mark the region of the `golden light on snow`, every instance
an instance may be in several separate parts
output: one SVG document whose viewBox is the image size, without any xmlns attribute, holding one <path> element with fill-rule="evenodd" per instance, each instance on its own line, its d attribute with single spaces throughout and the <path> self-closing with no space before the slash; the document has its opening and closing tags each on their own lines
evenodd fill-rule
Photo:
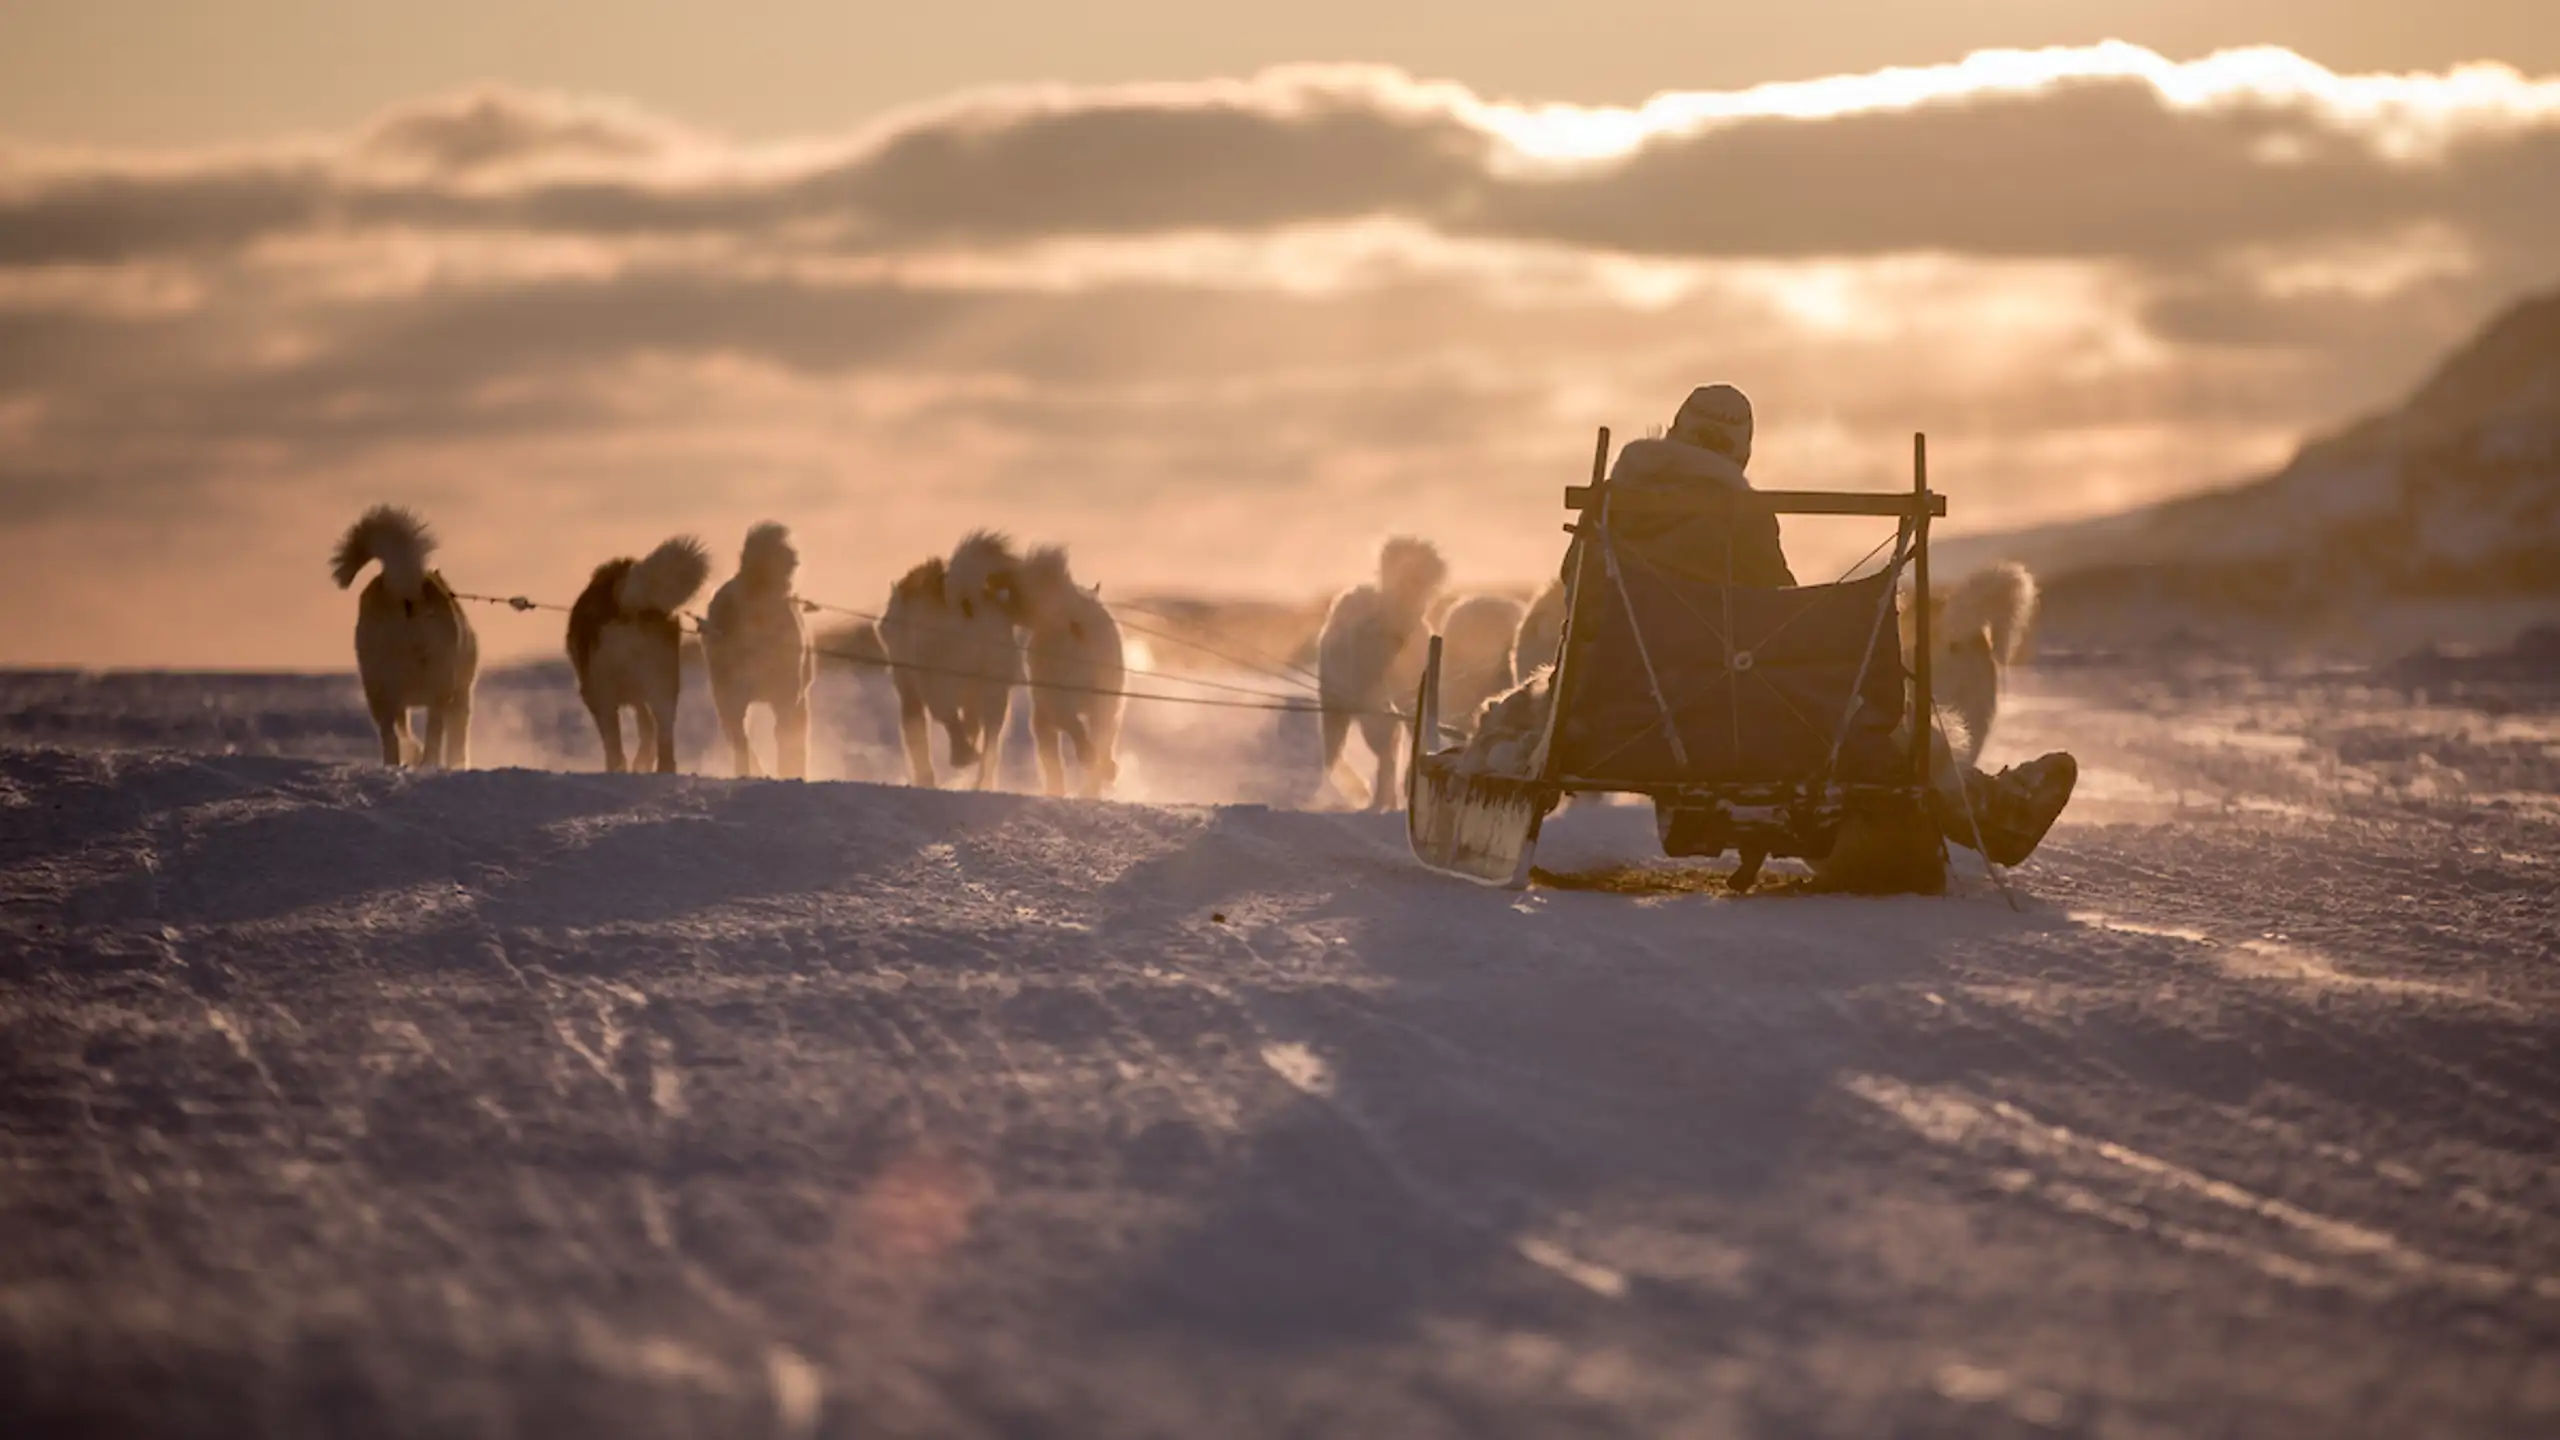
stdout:
<svg viewBox="0 0 2560 1440">
<path fill-rule="evenodd" d="M 851 1198 L 842 1227 L 842 1240 L 879 1265 L 922 1268 L 933 1263 L 966 1238 L 990 1188 L 987 1178 L 973 1163 L 923 1147 L 900 1152 Z"/>
</svg>

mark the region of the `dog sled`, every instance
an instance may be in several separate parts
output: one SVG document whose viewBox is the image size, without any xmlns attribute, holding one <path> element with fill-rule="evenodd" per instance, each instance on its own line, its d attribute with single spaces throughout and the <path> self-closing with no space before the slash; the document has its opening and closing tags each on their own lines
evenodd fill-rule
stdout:
<svg viewBox="0 0 2560 1440">
<path fill-rule="evenodd" d="M 1945 499 L 1927 488 L 1925 437 L 1914 436 L 1913 487 L 1906 493 L 1611 488 L 1608 430 L 1600 430 L 1591 484 L 1565 490 L 1574 540 L 1566 561 L 1566 620 L 1543 722 L 1523 768 L 1487 772 L 1463 746 L 1442 745 L 1440 641 L 1432 640 L 1417 699 L 1406 770 L 1408 835 L 1414 855 L 1432 870 L 1511 890 L 1529 883 L 1541 823 L 1567 795 L 1637 793 L 1653 799 L 1666 855 L 1739 855 L 1733 887 L 1747 890 L 1768 856 L 1824 860 L 1850 822 L 1929 831 L 1930 748 L 1914 716 L 1933 715 L 1928 605 L 1915 606 L 1916 665 L 1905 670 L 1896 595 L 1905 569 L 1928 595 L 1930 520 L 1945 515 Z M 1682 521 L 1706 519 L 1730 540 L 1750 509 L 1765 515 L 1873 516 L 1896 522 L 1889 560 L 1874 573 L 1830 583 L 1767 589 L 1729 583 L 1644 539 Z M 1909 888 L 1944 889 L 1944 847 L 1931 838 L 1932 862 Z"/>
</svg>

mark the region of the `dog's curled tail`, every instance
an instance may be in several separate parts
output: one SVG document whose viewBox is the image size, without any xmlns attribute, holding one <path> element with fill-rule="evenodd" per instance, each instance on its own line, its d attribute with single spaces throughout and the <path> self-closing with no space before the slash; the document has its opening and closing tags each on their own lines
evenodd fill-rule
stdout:
<svg viewBox="0 0 2560 1440">
<path fill-rule="evenodd" d="M 427 558 L 436 548 L 437 542 L 421 518 L 403 506 L 378 505 L 369 510 L 346 531 L 332 559 L 332 574 L 340 589 L 348 588 L 368 563 L 380 562 L 386 587 L 398 596 L 415 596 L 423 585 Z"/>
<path fill-rule="evenodd" d="M 798 560 L 787 526 L 777 522 L 767 521 L 756 525 L 748 531 L 740 554 L 739 575 L 752 583 L 787 585 L 795 574 Z"/>
<path fill-rule="evenodd" d="M 2007 562 L 1967 576 L 1951 593 L 1944 612 L 1944 632 L 1949 640 L 1988 631 L 1992 654 L 2003 666 L 2011 662 L 2022 644 L 2037 608 L 2038 590 L 2032 575 L 2022 564 Z"/>
<path fill-rule="evenodd" d="M 652 611 L 673 614 L 690 602 L 706 582 L 710 571 L 710 553 L 697 537 L 681 536 L 669 539 L 633 565 L 622 580 L 615 599 L 625 614 Z"/>
</svg>

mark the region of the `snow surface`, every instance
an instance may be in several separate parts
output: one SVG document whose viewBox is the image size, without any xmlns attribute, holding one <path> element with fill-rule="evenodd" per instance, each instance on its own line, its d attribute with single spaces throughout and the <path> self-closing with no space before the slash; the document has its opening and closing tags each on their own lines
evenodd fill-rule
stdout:
<svg viewBox="0 0 2560 1440">
<path fill-rule="evenodd" d="M 1720 896 L 1706 870 L 1653 857 L 1646 809 L 1580 806 L 1551 822 L 1546 883 L 1516 896 L 1427 875 L 1405 853 L 1399 819 L 1226 804 L 1086 804 L 880 786 L 500 770 L 440 776 L 373 769 L 343 678 L 0 676 L 0 1431 L 165 1435 L 1578 1434 L 2551 1435 L 2560 1417 L 2560 703 L 2531 690 L 2435 699 L 2361 675 L 2089 670 L 2027 677 L 1995 743 L 1995 761 L 2068 744 L 2087 767 L 2076 807 L 2005 900 L 1978 871 L 1947 900 Z M 1288 800 L 1314 761 L 1295 719 L 1136 707 L 1132 748 L 1149 797 Z M 594 764 L 537 683 L 484 691 L 486 760 Z M 889 773 L 879 698 L 839 678 L 820 736 L 831 775 Z"/>
</svg>

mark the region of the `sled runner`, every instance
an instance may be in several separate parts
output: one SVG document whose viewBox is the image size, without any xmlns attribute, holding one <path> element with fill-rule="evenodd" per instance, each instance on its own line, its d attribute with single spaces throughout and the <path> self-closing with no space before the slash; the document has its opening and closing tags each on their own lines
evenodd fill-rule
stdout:
<svg viewBox="0 0 2560 1440">
<path fill-rule="evenodd" d="M 1747 888 L 1768 855 L 1822 859 L 1851 817 L 1889 822 L 1927 815 L 1929 747 L 1910 744 L 1910 716 L 1932 713 L 1927 606 L 1915 607 L 1917 675 L 1906 673 L 1898 629 L 1897 584 L 1908 565 L 1918 593 L 1927 594 L 1929 524 L 1946 506 L 1927 486 L 1924 437 L 1914 436 L 1914 487 L 1905 494 L 1615 486 L 1605 478 L 1610 435 L 1600 430 L 1592 484 L 1566 489 L 1566 506 L 1577 513 L 1566 563 L 1566 620 L 1545 718 L 1524 767 L 1488 774 L 1462 748 L 1441 745 L 1439 640 L 1433 639 L 1418 694 L 1406 776 L 1410 847 L 1427 867 L 1488 885 L 1519 889 L 1528 883 L 1541 822 L 1567 794 L 1637 792 L 1655 800 L 1664 850 L 1673 856 L 1739 853 L 1735 888 Z M 1898 521 L 1888 562 L 1874 574 L 1829 584 L 1764 589 L 1732 584 L 1732 537 L 1753 514 L 1871 516 Z M 1702 518 L 1728 547 L 1723 566 L 1663 538 Z"/>
</svg>

